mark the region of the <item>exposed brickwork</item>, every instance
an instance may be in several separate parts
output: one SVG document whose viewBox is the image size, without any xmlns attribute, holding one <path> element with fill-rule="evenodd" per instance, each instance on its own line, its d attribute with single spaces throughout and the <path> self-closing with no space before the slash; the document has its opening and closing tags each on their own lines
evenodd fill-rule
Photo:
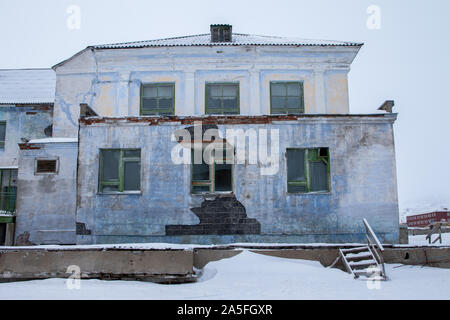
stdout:
<svg viewBox="0 0 450 320">
<path fill-rule="evenodd" d="M 204 200 L 200 208 L 194 208 L 190 209 L 200 218 L 200 224 L 196 225 L 166 225 L 166 235 L 191 235 L 214 234 L 221 235 L 244 234 L 261 234 L 261 225 L 256 219 L 248 218 L 246 212 L 245 207 L 234 197 L 217 197 L 213 200 Z"/>
<path fill-rule="evenodd" d="M 91 235 L 91 230 L 87 229 L 85 224 L 83 223 L 76 222 L 76 234 L 79 235 Z"/>
</svg>

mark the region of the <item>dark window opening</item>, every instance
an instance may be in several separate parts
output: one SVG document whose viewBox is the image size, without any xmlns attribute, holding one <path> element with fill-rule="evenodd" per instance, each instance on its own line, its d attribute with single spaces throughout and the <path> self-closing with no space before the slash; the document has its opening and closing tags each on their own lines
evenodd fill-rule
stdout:
<svg viewBox="0 0 450 320">
<path fill-rule="evenodd" d="M 36 166 L 36 173 L 57 173 L 57 160 L 39 160 L 38 158 Z"/>
<path fill-rule="evenodd" d="M 6 129 L 6 122 L 0 122 L 0 150 L 5 148 Z"/>
<path fill-rule="evenodd" d="M 194 161 L 194 151 L 193 149 L 191 155 L 192 165 L 192 193 L 203 193 L 226 192 L 232 192 L 232 160 L 226 157 L 232 155 L 231 150 L 222 150 L 217 155 L 215 151 L 211 151 L 212 160 L 207 162 L 212 164 L 207 164 L 203 158 L 202 163 L 196 164 Z"/>
<path fill-rule="evenodd" d="M 100 149 L 100 172 L 99 191 L 104 193 L 113 192 L 136 191 L 140 191 L 140 178 L 141 154 L 140 149 Z"/>
<path fill-rule="evenodd" d="M 232 42 L 232 26 L 230 25 L 212 25 L 210 26 L 211 36 L 211 42 Z"/>
<path fill-rule="evenodd" d="M 330 177 L 329 162 L 329 152 L 328 148 L 319 148 L 317 149 L 287 149 L 286 155 L 287 159 L 287 181 L 288 193 L 299 193 L 322 192 L 329 192 L 330 189 L 329 184 Z"/>
</svg>

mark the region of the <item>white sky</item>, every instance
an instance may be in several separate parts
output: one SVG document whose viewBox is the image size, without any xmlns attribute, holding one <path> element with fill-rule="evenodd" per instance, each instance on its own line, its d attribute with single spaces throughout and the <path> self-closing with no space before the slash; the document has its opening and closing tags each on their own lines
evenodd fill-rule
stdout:
<svg viewBox="0 0 450 320">
<path fill-rule="evenodd" d="M 209 32 L 209 25 L 213 23 L 232 23 L 234 32 L 256 34 L 353 41 L 360 41 L 366 43 L 354 62 L 350 76 L 350 109 L 352 113 L 371 113 L 388 98 L 396 101 L 395 111 L 399 113 L 399 118 L 395 126 L 399 196 L 401 207 L 428 203 L 450 207 L 450 105 L 448 98 L 450 63 L 450 1 L 446 0 L 338 0 L 279 0 L 275 1 L 223 0 L 142 1 L 138 0 L 66 0 L 14 1 L 0 0 L 0 27 L 1 33 L 0 68 L 25 68 L 50 67 L 92 44 L 144 40 Z M 378 5 L 381 10 L 381 30 L 371 30 L 365 25 L 369 15 L 365 12 L 370 5 Z M 69 14 L 65 11 L 73 3 L 81 8 L 81 29 L 69 30 L 66 25 Z"/>
</svg>

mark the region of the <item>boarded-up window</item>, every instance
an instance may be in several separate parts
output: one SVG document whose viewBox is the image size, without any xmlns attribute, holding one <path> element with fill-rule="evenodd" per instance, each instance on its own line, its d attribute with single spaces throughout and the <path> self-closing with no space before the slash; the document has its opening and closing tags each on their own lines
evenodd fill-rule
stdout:
<svg viewBox="0 0 450 320">
<path fill-rule="evenodd" d="M 140 191 L 140 172 L 141 154 L 140 149 L 100 149 L 100 167 L 99 190 L 104 193 L 113 192 Z"/>
<path fill-rule="evenodd" d="M 154 84 L 147 84 L 143 85 L 142 89 L 141 110 L 141 115 L 174 115 L 175 91 L 175 83 L 156 83 Z"/>
<path fill-rule="evenodd" d="M 206 86 L 206 114 L 239 114 L 239 83 L 207 83 Z"/>
<path fill-rule="evenodd" d="M 226 148 L 217 153 L 214 149 L 211 153 L 212 160 L 207 162 L 211 163 L 209 165 L 202 156 L 202 163 L 195 163 L 194 149 L 192 151 L 192 189 L 192 193 L 204 193 L 227 192 L 232 192 L 232 161 L 233 153 L 231 149 L 227 150 Z"/>
<path fill-rule="evenodd" d="M 304 113 L 303 98 L 303 82 L 270 82 L 271 108 L 271 114 L 300 114 Z"/>
<path fill-rule="evenodd" d="M 287 180 L 288 193 L 329 192 L 329 152 L 328 148 L 315 148 L 313 149 L 287 149 L 286 155 L 287 159 Z"/>
<path fill-rule="evenodd" d="M 4 149 L 5 147 L 6 129 L 6 122 L 0 122 L 0 149 Z"/>
</svg>

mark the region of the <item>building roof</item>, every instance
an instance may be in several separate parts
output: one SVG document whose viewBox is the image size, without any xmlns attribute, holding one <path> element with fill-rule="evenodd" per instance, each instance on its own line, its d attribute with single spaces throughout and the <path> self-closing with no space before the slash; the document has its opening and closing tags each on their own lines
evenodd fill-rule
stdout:
<svg viewBox="0 0 450 320">
<path fill-rule="evenodd" d="M 91 48 L 98 49 L 110 49 L 131 48 L 154 47 L 196 46 L 242 46 L 246 45 L 261 46 L 362 46 L 362 43 L 327 40 L 316 40 L 295 38 L 291 38 L 271 36 L 254 35 L 233 33 L 231 42 L 211 42 L 211 33 L 203 34 L 179 37 L 142 41 L 108 44 L 90 46 Z"/>
<path fill-rule="evenodd" d="M 50 69 L 0 69 L 0 104 L 47 104 L 54 103 L 55 97 L 56 76 L 54 70 Z"/>
</svg>

